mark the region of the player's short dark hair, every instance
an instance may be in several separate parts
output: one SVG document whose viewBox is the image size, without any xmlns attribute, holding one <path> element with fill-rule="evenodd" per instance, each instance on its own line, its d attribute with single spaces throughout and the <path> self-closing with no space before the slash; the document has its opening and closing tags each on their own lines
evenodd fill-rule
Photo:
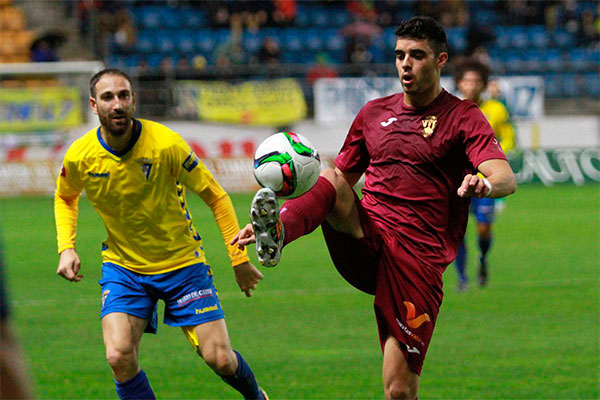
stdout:
<svg viewBox="0 0 600 400">
<path fill-rule="evenodd" d="M 436 55 L 438 55 L 442 52 L 447 52 L 448 47 L 446 34 L 443 27 L 433 18 L 425 16 L 418 16 L 402 22 L 397 28 L 395 33 L 397 38 L 407 38 L 421 40 L 428 40 Z"/>
<path fill-rule="evenodd" d="M 491 72 L 490 68 L 485 64 L 477 60 L 473 59 L 466 59 L 455 66 L 454 75 L 454 80 L 456 84 L 462 80 L 467 72 L 474 72 L 478 74 L 481 78 L 485 87 L 488 83 Z"/>
<path fill-rule="evenodd" d="M 91 97 L 96 97 L 96 89 L 95 87 L 99 80 L 105 75 L 116 75 L 121 76 L 127 80 L 133 89 L 133 84 L 131 79 L 126 73 L 121 70 L 114 68 L 108 68 L 100 71 L 93 75 L 90 81 L 90 91 Z"/>
</svg>

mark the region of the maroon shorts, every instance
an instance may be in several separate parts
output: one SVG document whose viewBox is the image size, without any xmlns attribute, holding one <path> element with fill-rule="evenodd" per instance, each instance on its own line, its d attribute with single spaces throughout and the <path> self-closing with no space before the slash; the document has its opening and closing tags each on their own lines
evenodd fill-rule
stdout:
<svg viewBox="0 0 600 400">
<path fill-rule="evenodd" d="M 353 286 L 364 292 L 375 295 L 374 305 L 382 351 L 386 340 L 390 334 L 402 344 L 404 355 L 410 369 L 420 375 L 426 352 L 431 338 L 442 299 L 442 269 L 433 267 L 424 262 L 404 245 L 399 237 L 392 232 L 386 232 L 378 227 L 356 195 L 356 203 L 358 208 L 361 224 L 365 237 L 358 239 L 336 231 L 327 222 L 322 225 L 324 235 L 331 257 L 338 272 Z"/>
</svg>

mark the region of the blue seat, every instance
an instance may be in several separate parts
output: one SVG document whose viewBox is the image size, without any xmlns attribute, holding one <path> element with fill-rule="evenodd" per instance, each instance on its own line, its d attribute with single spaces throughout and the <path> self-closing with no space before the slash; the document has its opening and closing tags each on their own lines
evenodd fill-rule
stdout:
<svg viewBox="0 0 600 400">
<path fill-rule="evenodd" d="M 245 31 L 243 34 L 243 39 L 244 47 L 248 52 L 252 53 L 256 53 L 260 48 L 262 44 L 264 36 L 262 34 Z"/>
<path fill-rule="evenodd" d="M 511 50 L 505 50 L 503 58 L 504 60 L 504 66 L 506 71 L 512 73 L 518 73 L 523 71 L 526 67 L 524 58 L 520 50 L 509 49 Z"/>
<path fill-rule="evenodd" d="M 589 73 L 584 76 L 585 87 L 587 95 L 594 98 L 598 99 L 600 96 L 600 73 Z"/>
<path fill-rule="evenodd" d="M 216 36 L 213 32 L 215 31 L 208 29 L 199 29 L 194 32 L 193 40 L 195 44 L 195 48 L 204 54 L 211 54 L 216 47 Z"/>
<path fill-rule="evenodd" d="M 282 42 L 281 44 L 283 49 L 290 51 L 300 51 L 304 49 L 305 44 L 303 40 L 302 30 L 294 28 L 288 28 L 283 30 L 282 36 Z"/>
<path fill-rule="evenodd" d="M 305 48 L 313 52 L 318 52 L 322 51 L 325 47 L 324 40 L 324 31 L 320 29 L 316 28 L 311 28 L 304 30 L 303 34 L 304 38 Z"/>
<path fill-rule="evenodd" d="M 159 53 L 154 53 L 147 55 L 147 57 L 146 58 L 150 67 L 151 68 L 157 68 L 162 60 L 164 56 L 163 54 Z"/>
<path fill-rule="evenodd" d="M 557 74 L 548 74 L 543 76 L 544 82 L 545 97 L 553 98 L 557 98 L 561 97 L 562 92 L 560 81 Z"/>
<path fill-rule="evenodd" d="M 561 95 L 564 97 L 571 98 L 580 96 L 582 94 L 575 74 L 568 73 L 566 74 L 561 74 L 559 78 L 561 83 Z"/>
<path fill-rule="evenodd" d="M 200 10 L 196 8 L 181 8 L 182 15 L 181 19 L 185 28 L 195 29 L 203 27 L 207 25 L 207 21 L 206 16 L 203 10 Z"/>
<path fill-rule="evenodd" d="M 386 28 L 385 28 L 382 34 L 384 42 L 388 50 L 394 51 L 396 43 L 396 36 L 395 32 L 396 28 L 390 27 Z"/>
<path fill-rule="evenodd" d="M 161 27 L 162 23 L 162 7 L 147 6 L 140 9 L 138 14 L 141 23 L 141 27 L 147 29 L 157 29 Z"/>
<path fill-rule="evenodd" d="M 329 13 L 328 10 L 323 7 L 312 7 L 308 13 L 309 21 L 309 25 L 311 26 L 324 28 L 328 27 L 332 25 L 330 18 L 334 18 L 334 15 Z"/>
<path fill-rule="evenodd" d="M 554 49 L 548 49 L 543 51 L 541 55 L 542 68 L 546 71 L 550 71 L 559 72 L 563 69 L 563 62 L 561 50 L 552 48 Z"/>
<path fill-rule="evenodd" d="M 455 50 L 460 53 L 464 52 L 467 46 L 466 34 L 467 32 L 465 27 L 455 27 L 446 29 L 446 32 L 449 46 Z"/>
<path fill-rule="evenodd" d="M 583 48 L 574 48 L 568 51 L 567 64 L 568 68 L 572 71 L 583 71 L 587 69 L 591 64 L 591 60 L 587 50 Z"/>
<path fill-rule="evenodd" d="M 156 37 L 156 33 L 151 30 L 141 30 L 137 36 L 137 41 L 135 47 L 137 52 L 142 53 L 149 53 L 155 50 Z"/>
<path fill-rule="evenodd" d="M 328 10 L 329 16 L 329 23 L 328 27 L 335 27 L 340 28 L 345 26 L 351 22 L 352 18 L 349 12 L 344 8 L 339 8 L 341 9 Z"/>
<path fill-rule="evenodd" d="M 161 34 L 157 35 L 157 49 L 161 52 L 165 54 L 170 54 L 174 52 L 175 50 L 175 40 L 171 35 L 166 33 L 167 32 L 161 32 Z"/>
<path fill-rule="evenodd" d="M 169 7 L 163 7 L 163 11 L 161 16 L 162 22 L 162 27 L 165 27 L 169 29 L 178 29 L 184 27 L 185 23 L 184 14 L 179 11 L 178 9 L 174 9 Z"/>
<path fill-rule="evenodd" d="M 571 46 L 575 43 L 575 38 L 573 34 L 563 29 L 558 29 L 550 34 L 550 38 L 554 46 L 562 48 L 566 48 Z"/>
<path fill-rule="evenodd" d="M 549 45 L 549 36 L 544 26 L 540 25 L 536 25 L 534 26 L 530 26 L 526 27 L 526 30 L 528 38 L 528 43 L 533 46 L 540 49 L 546 49 Z"/>
<path fill-rule="evenodd" d="M 301 3 L 297 5 L 297 11 L 295 21 L 295 25 L 299 27 L 307 27 L 311 25 L 310 16 L 310 6 Z"/>
<path fill-rule="evenodd" d="M 509 38 L 512 47 L 520 49 L 523 49 L 529 46 L 529 40 L 527 32 L 525 27 L 521 26 L 515 26 L 508 30 Z"/>
<path fill-rule="evenodd" d="M 175 32 L 175 38 L 174 36 L 177 52 L 184 54 L 189 54 L 193 53 L 195 49 L 194 32 L 191 30 L 181 30 Z"/>
<path fill-rule="evenodd" d="M 509 33 L 510 27 L 500 25 L 495 27 L 494 27 L 493 31 L 496 38 L 495 42 L 495 46 L 501 49 L 506 49 L 512 46 L 510 39 L 510 35 Z"/>
<path fill-rule="evenodd" d="M 323 38 L 326 51 L 344 51 L 346 46 L 346 42 L 345 38 L 343 34 L 341 34 L 339 30 L 334 28 L 330 28 L 323 31 Z"/>
<path fill-rule="evenodd" d="M 522 66 L 524 67 L 523 72 L 538 73 L 545 69 L 542 62 L 543 56 L 543 51 L 533 48 L 529 48 L 522 51 Z"/>
</svg>

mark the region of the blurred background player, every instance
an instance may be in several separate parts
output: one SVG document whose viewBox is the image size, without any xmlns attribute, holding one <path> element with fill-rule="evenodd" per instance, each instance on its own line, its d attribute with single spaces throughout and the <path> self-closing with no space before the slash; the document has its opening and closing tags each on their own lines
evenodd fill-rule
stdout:
<svg viewBox="0 0 600 400">
<path fill-rule="evenodd" d="M 457 65 L 455 71 L 455 80 L 456 86 L 462 97 L 476 103 L 488 120 L 505 153 L 515 148 L 515 131 L 507 107 L 499 100 L 491 97 L 486 99 L 483 95 L 489 82 L 490 69 L 484 64 L 474 59 L 467 59 Z M 471 212 L 474 216 L 477 223 L 477 239 L 479 250 L 478 260 L 479 264 L 478 271 L 478 282 L 481 287 L 486 286 L 488 279 L 488 262 L 487 257 L 493 240 L 492 225 L 494 220 L 496 199 L 487 198 L 472 198 L 471 203 Z M 465 291 L 468 287 L 468 279 L 466 271 L 467 249 L 464 239 L 458 251 L 455 263 L 458 274 L 458 291 Z"/>
<path fill-rule="evenodd" d="M 0 312 L 1 316 L 0 327 L 0 399 L 32 399 L 33 396 L 31 383 L 24 359 L 17 339 L 12 327 L 11 318 L 10 314 L 11 310 L 8 300 L 4 272 L 4 263 L 2 246 L 0 242 Z"/>
<path fill-rule="evenodd" d="M 136 101 L 130 77 L 118 69 L 106 69 L 95 74 L 90 81 L 90 106 L 100 121 L 100 126 L 91 130 L 72 144 L 66 153 L 55 193 L 55 214 L 60 258 L 57 273 L 71 282 L 80 282 L 80 259 L 75 249 L 75 242 L 79 195 L 84 189 L 91 203 L 104 222 L 108 235 L 102 246 L 102 295 L 101 318 L 107 360 L 114 374 L 117 394 L 122 399 L 154 399 L 155 395 L 138 361 L 139 347 L 143 332 L 157 333 L 157 300 L 165 301 L 164 323 L 173 326 L 179 326 L 197 352 L 218 375 L 247 399 L 263 399 L 267 397 L 258 386 L 252 371 L 241 355 L 231 348 L 222 308 L 214 286 L 211 267 L 207 264 L 201 238 L 194 226 L 186 203 L 185 188 L 192 190 L 209 206 L 226 244 L 233 238 L 239 227 L 231 199 L 181 136 L 162 125 L 151 121 L 133 118 Z M 237 283 L 249 298 L 263 276 L 249 261 L 247 254 L 234 246 L 227 246 Z"/>
</svg>

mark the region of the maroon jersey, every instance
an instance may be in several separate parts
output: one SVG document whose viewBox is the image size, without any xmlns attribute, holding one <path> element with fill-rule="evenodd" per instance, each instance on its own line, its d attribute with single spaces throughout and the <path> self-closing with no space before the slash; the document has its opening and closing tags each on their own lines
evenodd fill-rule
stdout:
<svg viewBox="0 0 600 400">
<path fill-rule="evenodd" d="M 335 161 L 336 166 L 343 172 L 365 173 L 365 185 L 363 189 L 363 204 L 369 214 L 382 230 L 395 233 L 406 248 L 429 264 L 443 269 L 455 258 L 457 249 L 463 238 L 467 222 L 470 199 L 458 197 L 457 192 L 466 174 L 476 172 L 476 168 L 481 162 L 491 159 L 506 159 L 490 125 L 475 103 L 460 99 L 443 90 L 429 106 L 421 108 L 410 107 L 404 104 L 404 94 L 396 94 L 368 102 L 359 112 L 352 125 L 345 142 Z"/>
</svg>

